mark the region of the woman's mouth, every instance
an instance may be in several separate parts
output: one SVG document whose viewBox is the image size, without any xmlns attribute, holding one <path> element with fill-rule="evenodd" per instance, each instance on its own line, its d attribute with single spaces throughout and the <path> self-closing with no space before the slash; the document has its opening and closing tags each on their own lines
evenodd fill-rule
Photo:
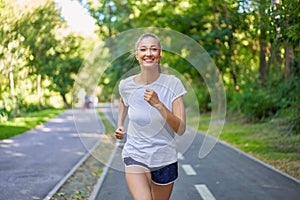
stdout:
<svg viewBox="0 0 300 200">
<path fill-rule="evenodd" d="M 144 62 L 148 62 L 149 63 L 154 61 L 154 58 L 147 58 L 143 59 Z"/>
</svg>

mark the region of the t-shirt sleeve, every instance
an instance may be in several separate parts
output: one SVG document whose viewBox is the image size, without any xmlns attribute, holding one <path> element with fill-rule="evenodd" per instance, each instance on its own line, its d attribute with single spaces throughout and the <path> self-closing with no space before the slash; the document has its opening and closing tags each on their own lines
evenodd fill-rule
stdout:
<svg viewBox="0 0 300 200">
<path fill-rule="evenodd" d="M 173 78 L 175 78 L 174 83 L 173 92 L 174 90 L 174 96 L 172 100 L 172 102 L 176 99 L 181 96 L 184 96 L 187 92 L 183 84 L 180 79 L 179 79 L 175 77 Z"/>
<path fill-rule="evenodd" d="M 128 107 L 128 100 L 127 96 L 125 92 L 126 91 L 125 88 L 125 81 L 123 80 L 121 80 L 119 84 L 119 93 L 124 103 L 124 105 Z"/>
</svg>

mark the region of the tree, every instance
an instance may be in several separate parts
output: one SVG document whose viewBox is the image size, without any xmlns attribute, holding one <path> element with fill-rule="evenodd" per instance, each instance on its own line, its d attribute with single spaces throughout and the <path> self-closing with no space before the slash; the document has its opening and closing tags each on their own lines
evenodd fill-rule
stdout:
<svg viewBox="0 0 300 200">
<path fill-rule="evenodd" d="M 31 67 L 30 73 L 37 74 L 37 97 L 38 95 L 40 105 L 43 105 L 42 96 L 42 89 L 41 85 L 43 80 L 42 80 L 47 74 L 42 73 L 44 68 L 52 60 L 53 49 L 60 41 L 56 40 L 56 33 L 63 24 L 60 15 L 59 10 L 56 9 L 53 1 L 48 0 L 43 3 L 36 7 L 29 11 L 26 17 L 23 17 L 21 22 L 25 25 L 17 29 L 25 38 L 23 43 L 28 46 L 31 53 L 31 59 L 29 60 L 29 64 Z"/>
<path fill-rule="evenodd" d="M 22 13 L 20 8 L 16 1 L 12 1 L 0 0 L 0 16 L 2 20 L 0 27 L 0 34 L 1 38 L 0 43 L 0 70 L 1 74 L 0 81 L 0 95 L 1 93 L 0 99 L 3 103 L 2 109 L 2 113 L 0 111 L 0 115 L 7 112 L 12 114 L 12 117 L 18 115 L 19 111 L 19 102 L 20 98 L 17 98 L 21 92 L 17 87 L 19 79 L 25 75 L 22 75 L 23 69 L 27 64 L 26 56 L 30 54 L 27 47 L 23 44 L 24 36 L 18 32 L 18 27 L 25 25 L 21 22 Z"/>
<path fill-rule="evenodd" d="M 272 92 L 274 88 L 281 87 L 284 79 L 289 80 L 298 75 L 300 70 L 299 47 L 299 17 L 300 7 L 297 0 L 287 1 L 274 1 L 258 0 L 252 1 L 248 0 L 240 1 L 217 0 L 213 2 L 194 0 L 163 1 L 159 0 L 152 1 L 148 0 L 138 1 L 129 0 L 120 2 L 112 0 L 100 1 L 89 0 L 87 7 L 98 22 L 101 38 L 105 39 L 118 33 L 131 28 L 146 27 L 161 27 L 176 30 L 193 38 L 207 50 L 220 70 L 222 74 L 228 95 L 228 102 L 233 105 L 233 109 L 245 105 L 242 111 L 248 114 L 251 109 L 254 116 L 249 116 L 249 119 L 260 119 L 272 116 L 284 107 L 281 101 L 287 92 L 276 92 Z M 197 84 L 197 94 L 205 93 L 206 88 L 199 86 L 202 78 L 200 74 L 190 66 L 184 63 L 177 55 L 165 54 L 166 62 L 175 69 L 186 76 L 193 83 Z M 115 84 L 122 74 L 114 73 L 121 70 L 120 63 L 117 63 L 108 70 L 105 76 L 109 77 L 105 83 L 106 89 Z M 130 65 L 122 65 L 126 70 L 130 69 Z M 205 99 L 205 95 L 199 96 L 198 100 Z M 209 97 L 207 100 L 202 105 L 209 104 Z M 262 105 L 260 104 L 266 101 L 270 103 Z M 293 98 L 287 97 L 294 102 Z"/>
<path fill-rule="evenodd" d="M 72 90 L 74 83 L 76 75 L 81 65 L 83 60 L 82 55 L 83 57 L 82 47 L 81 49 L 83 39 L 79 36 L 74 35 L 70 34 L 70 35 L 65 36 L 60 39 L 60 43 L 54 47 L 54 53 L 46 67 L 42 68 L 41 73 L 45 75 L 50 79 L 52 83 L 48 86 L 50 90 L 58 92 L 62 98 L 64 103 L 66 107 L 71 107 L 71 103 L 67 96 Z"/>
<path fill-rule="evenodd" d="M 48 106 L 47 101 L 51 96 L 59 94 L 67 106 L 71 104 L 67 99 L 67 94 L 71 92 L 76 73 L 81 64 L 83 53 L 81 47 L 81 37 L 70 34 L 65 22 L 61 17 L 60 12 L 56 7 L 54 1 L 50 0 L 41 1 L 37 0 L 25 0 L 21 1 L 17 0 L 0 0 L 0 15 L 2 22 L 0 25 L 0 88 L 0 120 L 6 120 L 24 112 L 39 109 Z"/>
</svg>

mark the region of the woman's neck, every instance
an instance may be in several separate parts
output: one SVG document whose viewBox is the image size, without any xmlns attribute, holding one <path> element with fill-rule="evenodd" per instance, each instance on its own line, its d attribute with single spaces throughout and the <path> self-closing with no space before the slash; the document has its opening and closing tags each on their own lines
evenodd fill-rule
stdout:
<svg viewBox="0 0 300 200">
<path fill-rule="evenodd" d="M 136 81 L 137 82 L 141 84 L 150 84 L 154 82 L 159 78 L 160 74 L 160 73 L 157 69 L 153 70 L 152 68 L 152 70 L 148 69 L 143 69 L 145 70 L 142 70 L 140 74 L 138 74 Z"/>
</svg>

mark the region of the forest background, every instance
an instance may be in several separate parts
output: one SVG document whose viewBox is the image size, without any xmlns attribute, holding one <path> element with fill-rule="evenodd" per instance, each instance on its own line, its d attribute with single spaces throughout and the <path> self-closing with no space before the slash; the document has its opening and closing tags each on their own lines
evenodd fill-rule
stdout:
<svg viewBox="0 0 300 200">
<path fill-rule="evenodd" d="M 220 0 L 212 1 L 190 0 L 91 0 L 79 1 L 88 11 L 95 20 L 97 26 L 96 39 L 71 32 L 67 24 L 55 2 L 50 0 L 41 1 L 37 0 L 0 0 L 0 122 L 4 123 L 31 112 L 42 110 L 51 107 L 72 107 L 73 86 L 82 63 L 98 42 L 117 35 L 121 32 L 135 28 L 146 27 L 155 27 L 171 29 L 183 33 L 198 42 L 209 54 L 219 69 L 226 89 L 228 119 L 232 116 L 237 116 L 249 123 L 258 123 L 275 120 L 282 126 L 282 133 L 286 135 L 300 135 L 300 25 L 299 21 L 300 5 L 298 0 L 281 1 L 277 0 Z M 205 113 L 210 111 L 210 96 L 202 77 L 190 64 L 178 56 L 166 53 L 165 61 L 188 80 L 197 95 L 200 111 Z M 134 60 L 128 60 L 128 55 L 123 56 L 107 68 L 98 84 L 101 92 L 97 94 L 100 102 L 111 101 L 111 95 L 118 80 L 138 63 Z M 294 147 L 299 147 L 299 143 L 295 143 Z"/>
</svg>

